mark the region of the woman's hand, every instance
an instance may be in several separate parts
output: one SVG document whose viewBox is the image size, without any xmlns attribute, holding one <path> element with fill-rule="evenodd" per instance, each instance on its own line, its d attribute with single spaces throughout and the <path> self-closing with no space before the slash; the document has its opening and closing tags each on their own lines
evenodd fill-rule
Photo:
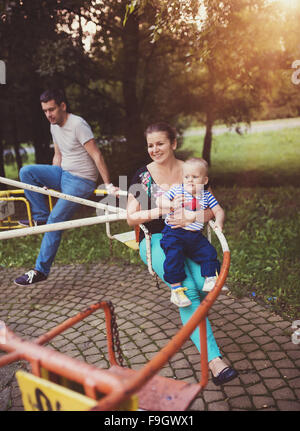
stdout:
<svg viewBox="0 0 300 431">
<path fill-rule="evenodd" d="M 154 219 L 158 219 L 161 215 L 161 210 L 157 207 L 153 209 L 147 210 L 142 210 L 141 211 L 139 202 L 135 199 L 133 195 L 129 194 L 128 198 L 127 209 L 127 222 L 129 226 L 133 226 L 144 223 L 150 221 Z"/>
<path fill-rule="evenodd" d="M 207 222 L 212 219 L 214 215 L 211 209 L 202 210 L 198 211 L 192 211 L 186 210 L 183 208 L 179 208 L 178 211 L 177 209 L 169 220 L 169 224 L 172 225 L 172 228 L 177 228 L 184 227 L 196 221 L 203 223 Z"/>
</svg>

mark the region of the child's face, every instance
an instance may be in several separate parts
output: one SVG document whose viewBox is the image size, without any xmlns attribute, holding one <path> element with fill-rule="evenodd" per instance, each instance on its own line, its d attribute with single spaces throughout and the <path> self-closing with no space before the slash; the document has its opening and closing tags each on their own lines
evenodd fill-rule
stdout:
<svg viewBox="0 0 300 431">
<path fill-rule="evenodd" d="M 203 190 L 203 186 L 208 183 L 208 178 L 206 174 L 206 169 L 194 163 L 185 163 L 183 166 L 183 179 L 184 187 L 189 193 L 194 194 L 199 194 Z"/>
</svg>

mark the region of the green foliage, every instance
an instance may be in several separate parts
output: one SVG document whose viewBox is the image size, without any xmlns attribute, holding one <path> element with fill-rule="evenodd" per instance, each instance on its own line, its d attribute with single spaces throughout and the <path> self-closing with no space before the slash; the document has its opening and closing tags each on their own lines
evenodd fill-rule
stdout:
<svg viewBox="0 0 300 431">
<path fill-rule="evenodd" d="M 299 210 L 300 189 L 295 187 L 265 188 L 260 187 L 255 189 L 239 188 L 232 189 L 216 189 L 215 193 L 226 211 L 226 220 L 224 232 L 228 241 L 231 252 L 231 265 L 228 280 L 232 293 L 241 296 L 247 294 L 252 295 L 264 301 L 268 305 L 272 304 L 275 310 L 295 318 L 299 312 L 300 294 L 300 218 Z"/>
</svg>

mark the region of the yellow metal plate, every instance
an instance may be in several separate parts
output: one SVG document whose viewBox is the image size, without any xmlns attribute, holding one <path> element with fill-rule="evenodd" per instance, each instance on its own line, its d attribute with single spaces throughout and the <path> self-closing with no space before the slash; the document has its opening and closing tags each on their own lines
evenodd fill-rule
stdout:
<svg viewBox="0 0 300 431">
<path fill-rule="evenodd" d="M 17 379 L 22 395 L 23 404 L 26 411 L 81 411 L 88 410 L 97 405 L 97 401 L 59 385 L 40 378 L 28 373 L 21 371 L 17 371 L 16 374 Z"/>
<path fill-rule="evenodd" d="M 77 392 L 60 385 L 23 371 L 16 371 L 16 377 L 21 391 L 24 408 L 27 411 L 83 411 L 88 410 L 97 405 L 97 401 Z M 137 396 L 133 395 L 129 399 L 124 401 L 117 409 L 119 411 L 137 411 L 139 402 Z M 47 379 L 49 375 L 48 371 L 42 368 L 42 376 Z M 62 377 L 63 384 L 70 385 L 72 382 Z"/>
<path fill-rule="evenodd" d="M 130 241 L 125 242 L 125 245 L 135 250 L 139 250 L 139 244 L 134 240 Z"/>
</svg>

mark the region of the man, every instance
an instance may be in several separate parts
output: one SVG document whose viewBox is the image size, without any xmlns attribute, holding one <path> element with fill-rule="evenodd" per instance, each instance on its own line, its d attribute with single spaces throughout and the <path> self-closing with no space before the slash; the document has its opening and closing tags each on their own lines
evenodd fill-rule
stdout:
<svg viewBox="0 0 300 431">
<path fill-rule="evenodd" d="M 94 191 L 99 172 L 108 191 L 115 194 L 119 190 L 110 183 L 108 170 L 102 155 L 95 142 L 93 133 L 90 127 L 84 119 L 67 111 L 67 103 L 63 90 L 47 90 L 40 97 L 41 106 L 50 124 L 50 129 L 54 144 L 54 156 L 52 165 L 31 165 L 23 167 L 20 171 L 20 178 L 22 182 L 37 186 L 49 188 L 71 195 L 84 198 L 88 198 Z M 15 279 L 14 283 L 20 286 L 25 286 L 46 280 L 60 243 L 62 231 L 54 231 L 44 233 L 39 254 L 34 269 Z M 64 199 L 59 199 L 50 214 L 43 194 L 25 190 L 25 195 L 30 202 L 35 225 L 55 223 L 69 220 L 79 205 Z M 25 225 L 30 223 L 25 221 Z"/>
</svg>

